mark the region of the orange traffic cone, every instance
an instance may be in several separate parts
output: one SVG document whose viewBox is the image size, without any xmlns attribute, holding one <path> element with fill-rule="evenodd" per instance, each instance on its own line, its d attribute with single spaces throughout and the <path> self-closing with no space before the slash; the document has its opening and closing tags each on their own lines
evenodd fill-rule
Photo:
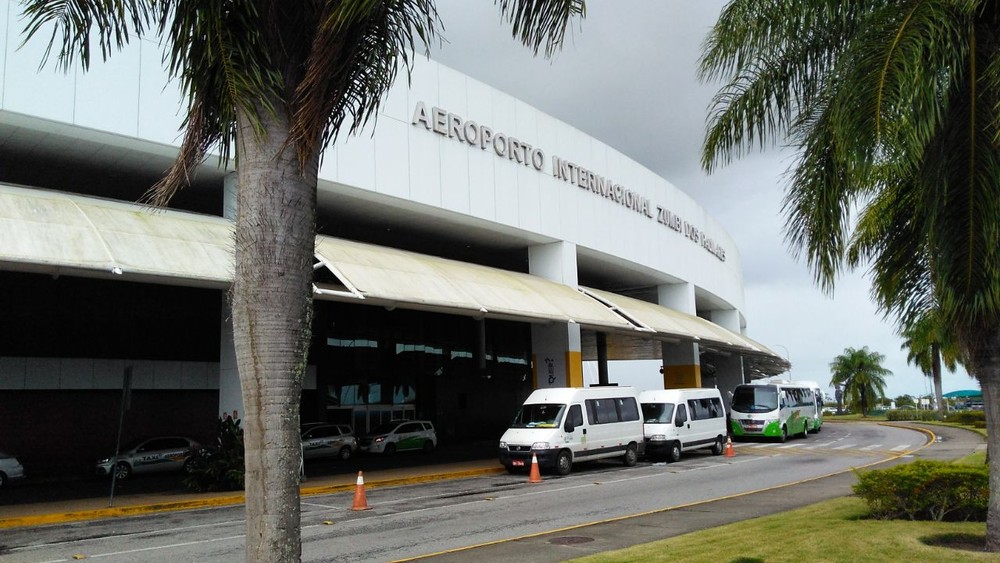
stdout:
<svg viewBox="0 0 1000 563">
<path fill-rule="evenodd" d="M 528 483 L 541 483 L 542 481 L 539 468 L 536 454 L 533 453 Z"/>
<path fill-rule="evenodd" d="M 353 502 L 352 510 L 357 511 L 368 510 L 372 509 L 367 504 L 363 478 L 361 470 L 359 471 L 356 483 L 356 487 Z"/>
<path fill-rule="evenodd" d="M 734 457 L 735 453 L 734 454 L 734 449 L 732 443 L 731 437 L 727 437 L 724 453 L 725 457 Z"/>
</svg>

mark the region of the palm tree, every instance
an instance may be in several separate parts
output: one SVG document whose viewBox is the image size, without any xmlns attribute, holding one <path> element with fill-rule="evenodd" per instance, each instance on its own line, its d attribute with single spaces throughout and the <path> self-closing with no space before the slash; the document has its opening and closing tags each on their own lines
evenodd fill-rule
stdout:
<svg viewBox="0 0 1000 563">
<path fill-rule="evenodd" d="M 723 85 L 714 100 L 702 155 L 707 171 L 753 148 L 788 142 L 799 156 L 791 166 L 783 208 L 788 243 L 797 255 L 804 254 L 819 286 L 830 292 L 840 270 L 869 265 L 874 299 L 903 328 L 926 311 L 938 306 L 943 327 L 954 335 L 969 370 L 982 384 L 987 417 L 989 449 L 1000 449 L 1000 271 L 1000 13 L 1000 4 L 985 0 L 805 0 L 798 2 L 733 0 L 727 4 L 706 41 L 700 64 L 704 80 L 722 79 Z M 987 550 L 1000 552 L 1000 487 L 992 487 L 987 522 Z M 991 483 L 1000 482 L 1000 456 L 990 456 Z"/>
<path fill-rule="evenodd" d="M 93 45 L 104 59 L 133 39 L 156 35 L 161 39 L 170 76 L 179 80 L 188 102 L 179 157 L 163 179 L 144 198 L 152 204 L 165 205 L 211 149 L 216 148 L 224 162 L 234 155 L 238 180 L 234 281 L 230 294 L 237 361 L 243 392 L 246 459 L 247 561 L 298 561 L 301 551 L 298 477 L 299 449 L 299 400 L 309 347 L 313 306 L 311 292 L 318 168 L 321 152 L 345 128 L 353 134 L 375 117 L 382 99 L 403 66 L 409 73 L 417 39 L 425 44 L 437 37 L 440 20 L 433 0 L 312 0 L 205 1 L 185 2 L 155 0 L 29 0 L 26 4 L 28 38 L 53 22 L 50 51 L 59 36 L 58 61 L 66 68 L 78 61 L 87 70 Z M 514 36 L 537 53 L 543 47 L 547 56 L 560 46 L 569 20 L 584 13 L 584 0 L 497 0 L 503 16 L 512 24 Z"/>
<path fill-rule="evenodd" d="M 882 366 L 885 356 L 877 352 L 871 351 L 866 346 L 861 349 L 846 348 L 843 354 L 836 356 L 830 366 L 832 377 L 830 385 L 843 389 L 843 393 L 850 397 L 852 403 L 858 405 L 861 410 L 863 416 L 867 416 L 869 405 L 885 398 L 885 377 L 893 373 Z"/>
<path fill-rule="evenodd" d="M 918 367 L 923 374 L 932 378 L 934 386 L 935 398 L 939 414 L 943 416 L 947 412 L 943 401 L 942 378 L 942 363 L 949 372 L 954 372 L 959 362 L 958 351 L 954 341 L 948 332 L 944 331 L 936 314 L 936 310 L 931 310 L 919 318 L 912 324 L 901 331 L 901 336 L 905 339 L 900 350 L 907 350 L 907 362 Z"/>
</svg>

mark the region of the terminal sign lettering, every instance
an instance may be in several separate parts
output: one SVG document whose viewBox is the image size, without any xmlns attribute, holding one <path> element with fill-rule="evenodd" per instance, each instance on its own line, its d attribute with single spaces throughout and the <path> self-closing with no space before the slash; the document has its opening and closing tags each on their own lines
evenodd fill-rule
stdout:
<svg viewBox="0 0 1000 563">
<path fill-rule="evenodd" d="M 683 235 L 722 261 L 726 259 L 725 249 L 704 232 L 666 208 L 652 204 L 648 198 L 582 166 L 556 156 L 551 157 L 551 172 L 553 177 L 586 190 L 657 222 Z M 428 108 L 423 102 L 417 102 L 411 124 L 485 151 L 492 151 L 499 157 L 544 173 L 546 157 L 544 150 L 527 142 L 437 107 Z"/>
</svg>

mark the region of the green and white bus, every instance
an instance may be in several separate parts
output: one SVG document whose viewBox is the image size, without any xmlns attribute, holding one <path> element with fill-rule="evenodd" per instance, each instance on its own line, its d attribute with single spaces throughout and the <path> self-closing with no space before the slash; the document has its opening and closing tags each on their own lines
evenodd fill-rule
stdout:
<svg viewBox="0 0 1000 563">
<path fill-rule="evenodd" d="M 822 395 L 818 385 L 814 382 L 775 380 L 771 379 L 758 381 L 737 386 L 733 393 L 730 406 L 730 426 L 732 434 L 735 438 L 746 437 L 760 437 L 775 438 L 783 443 L 790 434 L 805 437 L 811 432 L 820 432 L 822 425 Z"/>
</svg>

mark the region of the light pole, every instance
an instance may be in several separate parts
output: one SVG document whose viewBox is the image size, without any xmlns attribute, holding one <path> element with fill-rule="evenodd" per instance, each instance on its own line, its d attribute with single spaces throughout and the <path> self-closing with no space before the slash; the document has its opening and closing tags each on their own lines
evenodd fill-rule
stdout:
<svg viewBox="0 0 1000 563">
<path fill-rule="evenodd" d="M 791 369 L 791 365 L 790 354 L 787 347 L 781 344 L 774 344 L 773 346 L 779 347 L 783 349 L 785 353 L 785 358 L 787 362 L 788 360 L 789 365 L 788 374 L 788 380 L 790 381 L 792 380 Z"/>
</svg>

